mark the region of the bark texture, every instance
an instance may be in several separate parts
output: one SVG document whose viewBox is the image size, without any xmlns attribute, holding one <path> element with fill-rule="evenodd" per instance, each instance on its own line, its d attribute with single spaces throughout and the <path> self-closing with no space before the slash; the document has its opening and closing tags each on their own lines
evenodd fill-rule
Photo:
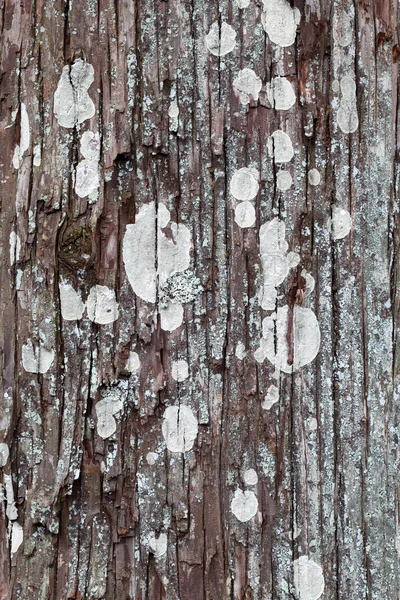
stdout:
<svg viewBox="0 0 400 600">
<path fill-rule="evenodd" d="M 0 0 L 0 81 L 1 321 L 0 459 L 2 484 L 0 511 L 0 599 L 242 600 L 399 600 L 399 323 L 399 84 L 398 5 L 392 0 L 275 0 L 223 0 L 207 2 L 196 0 Z M 242 168 L 253 169 L 243 191 L 231 181 Z M 246 86 L 236 81 L 243 69 L 253 69 Z M 243 192 L 249 204 L 238 208 Z"/>
</svg>

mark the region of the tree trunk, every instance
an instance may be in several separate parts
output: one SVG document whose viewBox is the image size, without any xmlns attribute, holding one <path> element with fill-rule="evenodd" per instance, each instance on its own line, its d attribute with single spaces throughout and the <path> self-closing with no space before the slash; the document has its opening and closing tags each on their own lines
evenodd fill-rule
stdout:
<svg viewBox="0 0 400 600">
<path fill-rule="evenodd" d="M 0 338 L 2 371 L 0 461 L 2 484 L 0 599 L 271 600 L 399 600 L 399 332 L 398 77 L 398 5 L 393 0 L 350 3 L 343 0 L 223 0 L 207 3 L 196 0 L 35 0 L 1 0 L 1 305 Z"/>
</svg>

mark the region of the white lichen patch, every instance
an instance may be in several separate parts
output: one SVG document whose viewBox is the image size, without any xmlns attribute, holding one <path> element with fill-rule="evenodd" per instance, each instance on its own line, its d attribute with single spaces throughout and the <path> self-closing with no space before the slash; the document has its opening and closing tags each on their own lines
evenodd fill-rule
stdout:
<svg viewBox="0 0 400 600">
<path fill-rule="evenodd" d="M 3 475 L 4 487 L 6 499 L 6 515 L 9 520 L 12 521 L 16 520 L 18 517 L 18 511 L 17 507 L 15 503 L 14 491 L 13 487 L 12 476 L 11 474 L 4 473 Z"/>
<path fill-rule="evenodd" d="M 163 203 L 156 206 L 153 201 L 147 205 L 143 205 L 136 216 L 136 223 L 127 225 L 123 243 L 123 259 L 128 279 L 134 291 L 139 297 L 148 302 L 155 303 L 157 294 L 157 278 L 160 286 L 165 285 L 168 279 L 176 273 L 186 270 L 190 263 L 191 234 L 189 229 L 184 224 L 170 223 L 170 235 L 166 235 L 162 230 L 168 225 L 170 216 L 169 212 Z M 157 231 L 157 247 L 156 244 L 156 229 Z M 158 272 L 155 265 L 158 264 Z"/>
<path fill-rule="evenodd" d="M 294 154 L 293 146 L 289 135 L 281 130 L 277 130 L 268 138 L 267 145 L 268 151 L 270 156 L 273 157 L 276 163 L 284 163 L 288 162 L 293 158 Z"/>
<path fill-rule="evenodd" d="M 23 530 L 22 526 L 18 523 L 14 521 L 11 525 L 11 553 L 14 554 L 17 552 L 23 541 Z"/>
<path fill-rule="evenodd" d="M 244 472 L 243 479 L 244 479 L 244 483 L 249 486 L 253 486 L 257 484 L 258 482 L 258 476 L 255 470 L 253 469 L 249 469 Z"/>
<path fill-rule="evenodd" d="M 38 144 L 34 146 L 33 151 L 33 164 L 35 167 L 39 167 L 41 164 L 41 146 Z"/>
<path fill-rule="evenodd" d="M 119 310 L 114 290 L 110 289 L 106 286 L 100 285 L 96 285 L 91 288 L 86 304 L 88 316 L 90 320 L 98 324 L 108 324 L 113 322 L 119 317 Z"/>
<path fill-rule="evenodd" d="M 233 81 L 233 89 L 239 96 L 239 100 L 242 105 L 246 105 L 249 104 L 250 100 L 258 101 L 259 96 L 262 86 L 262 81 L 251 68 L 246 67 L 240 71 L 237 76 Z"/>
<path fill-rule="evenodd" d="M 139 356 L 137 352 L 133 351 L 131 351 L 129 355 L 128 363 L 127 366 L 127 370 L 132 373 L 137 373 L 140 369 L 141 364 Z"/>
<path fill-rule="evenodd" d="M 61 308 L 61 314 L 63 319 L 68 321 L 79 320 L 81 319 L 85 308 L 85 306 L 80 296 L 79 295 L 70 284 L 63 282 L 59 284 L 59 289 Z"/>
<path fill-rule="evenodd" d="M 256 514 L 258 509 L 258 501 L 257 497 L 253 491 L 246 490 L 244 493 L 241 489 L 237 489 L 231 502 L 231 510 L 237 519 L 242 522 L 246 522 L 253 518 Z"/>
<path fill-rule="evenodd" d="M 155 534 L 152 535 L 149 540 L 149 545 L 151 549 L 154 554 L 155 558 L 158 558 L 162 556 L 166 553 L 167 549 L 168 538 L 166 533 L 161 533 L 157 538 Z"/>
<path fill-rule="evenodd" d="M 236 0 L 236 2 L 237 6 L 241 9 L 247 8 L 250 4 L 250 0 Z"/>
<path fill-rule="evenodd" d="M 100 137 L 98 132 L 94 133 L 90 131 L 86 131 L 81 135 L 80 146 L 80 151 L 84 158 L 90 161 L 98 162 L 100 158 Z"/>
<path fill-rule="evenodd" d="M 26 343 L 22 347 L 22 363 L 25 370 L 31 373 L 39 373 L 43 374 L 47 372 L 52 364 L 55 356 L 54 350 L 48 349 L 43 346 L 34 347 L 31 339 L 28 339 Z"/>
<path fill-rule="evenodd" d="M 244 228 L 249 228 L 254 226 L 256 219 L 256 215 L 254 206 L 249 201 L 245 201 L 238 204 L 235 209 L 235 221 L 239 227 Z"/>
<path fill-rule="evenodd" d="M 148 452 L 146 456 L 146 460 L 149 465 L 152 466 L 156 463 L 159 457 L 157 453 L 153 452 Z"/>
<path fill-rule="evenodd" d="M 188 378 L 189 374 L 189 369 L 188 364 L 186 360 L 181 359 L 172 363 L 171 372 L 172 377 L 176 382 L 181 382 Z"/>
<path fill-rule="evenodd" d="M 224 56 L 231 52 L 234 48 L 236 43 L 236 32 L 230 25 L 223 21 L 220 25 L 217 21 L 212 24 L 208 33 L 205 38 L 206 46 L 210 52 L 212 54 L 216 56 Z"/>
<path fill-rule="evenodd" d="M 350 45 L 353 39 L 353 29 L 352 20 L 350 16 L 346 10 L 340 10 L 334 13 L 333 27 L 332 28 L 334 40 L 342 47 L 346 47 Z"/>
<path fill-rule="evenodd" d="M 347 75 L 342 78 L 340 82 L 341 93 L 342 95 L 337 115 L 337 122 L 341 130 L 346 134 L 353 133 L 357 130 L 359 123 L 356 99 L 356 85 L 355 81 L 351 76 Z"/>
<path fill-rule="evenodd" d="M 256 197 L 259 189 L 259 174 L 256 169 L 244 167 L 235 171 L 235 172 L 230 181 L 230 192 L 235 199 L 242 201 L 250 201 Z"/>
<path fill-rule="evenodd" d="M 270 221 L 262 225 L 259 232 L 260 238 L 260 256 L 263 269 L 263 286 L 260 291 L 259 300 L 261 307 L 265 310 L 275 310 L 277 294 L 276 288 L 284 281 L 289 272 L 289 261 L 287 253 L 288 246 L 285 240 L 285 223 L 276 217 Z"/>
<path fill-rule="evenodd" d="M 282 47 L 287 47 L 292 45 L 295 41 L 297 26 L 300 22 L 301 15 L 297 8 L 292 9 L 289 3 L 285 0 L 263 0 L 263 12 L 261 18 L 262 24 L 271 41 Z"/>
<path fill-rule="evenodd" d="M 118 387 L 110 387 L 102 390 L 101 395 L 101 399 L 95 406 L 97 421 L 97 431 L 99 436 L 105 439 L 114 434 L 116 430 L 116 422 L 114 416 L 123 409 L 123 403 L 121 391 Z"/>
<path fill-rule="evenodd" d="M 300 260 L 300 255 L 296 252 L 290 252 L 287 254 L 288 264 L 289 268 L 294 268 L 299 264 Z"/>
<path fill-rule="evenodd" d="M 77 59 L 72 66 L 66 65 L 63 69 L 57 88 L 54 95 L 54 114 L 60 126 L 67 128 L 72 128 L 88 119 L 92 118 L 95 113 L 95 106 L 88 93 L 90 87 L 94 80 L 94 70 L 92 66 L 81 59 Z"/>
<path fill-rule="evenodd" d="M 30 144 L 30 133 L 29 118 L 25 104 L 21 102 L 20 109 L 20 142 L 15 148 L 13 158 L 13 164 L 14 168 L 18 170 L 21 167 L 24 154 L 28 149 Z"/>
<path fill-rule="evenodd" d="M 315 287 L 315 280 L 313 276 L 304 269 L 303 269 L 301 273 L 301 275 L 305 280 L 305 285 L 304 298 L 306 298 L 310 296 L 310 295 L 313 291 Z"/>
<path fill-rule="evenodd" d="M 10 250 L 10 266 L 14 265 L 15 263 L 19 261 L 20 255 L 21 246 L 20 239 L 17 233 L 11 230 L 9 238 Z"/>
<path fill-rule="evenodd" d="M 168 113 L 169 118 L 174 119 L 178 118 L 179 114 L 179 108 L 177 103 L 176 100 L 175 100 L 170 103 Z"/>
<path fill-rule="evenodd" d="M 292 85 L 288 79 L 284 77 L 275 77 L 266 85 L 267 97 L 273 108 L 277 110 L 288 110 L 295 104 L 296 98 L 294 90 Z"/>
<path fill-rule="evenodd" d="M 293 570 L 295 591 L 297 600 L 317 600 L 323 595 L 325 583 L 322 568 L 317 563 L 305 556 L 301 556 L 293 562 Z"/>
<path fill-rule="evenodd" d="M 290 355 L 288 345 L 289 306 L 288 305 L 278 308 L 277 312 L 263 319 L 263 335 L 261 343 L 266 358 L 281 371 L 288 373 L 295 371 L 314 360 L 318 353 L 320 345 L 320 331 L 318 322 L 315 315 L 311 309 L 295 305 L 293 310 L 292 341 L 293 346 L 292 350 L 292 364 L 288 364 L 288 360 Z"/>
<path fill-rule="evenodd" d="M 283 191 L 287 191 L 292 186 L 293 182 L 292 176 L 291 175 L 288 171 L 284 170 L 280 170 L 277 175 L 277 186 L 279 190 Z"/>
<path fill-rule="evenodd" d="M 348 235 L 351 229 L 352 225 L 352 221 L 350 213 L 345 209 L 335 205 L 332 205 L 332 217 L 330 221 L 331 233 L 333 239 L 335 240 L 342 239 Z"/>
<path fill-rule="evenodd" d="M 192 449 L 196 438 L 198 434 L 198 422 L 191 408 L 184 405 L 178 406 L 171 406 L 166 409 L 164 413 L 162 427 L 162 433 L 168 450 L 172 452 L 185 452 Z"/>
<path fill-rule="evenodd" d="M 319 172 L 316 168 L 312 168 L 308 173 L 308 181 L 311 186 L 318 186 L 321 180 L 321 176 Z"/>
<path fill-rule="evenodd" d="M 272 406 L 278 402 L 279 400 L 279 390 L 277 386 L 273 385 L 271 385 L 268 390 L 263 402 L 262 403 L 262 408 L 265 410 L 270 410 Z"/>
<path fill-rule="evenodd" d="M 160 324 L 162 330 L 171 332 L 181 326 L 183 322 L 183 317 L 184 313 L 182 304 L 172 302 L 167 305 L 160 308 Z"/>
<path fill-rule="evenodd" d="M 9 456 L 9 448 L 7 444 L 5 443 L 0 443 L 0 467 L 4 467 L 7 463 Z"/>
<path fill-rule="evenodd" d="M 75 178 L 75 192 L 81 199 L 91 195 L 97 191 L 100 185 L 100 174 L 98 162 L 90 160 L 84 159 L 77 164 Z"/>
<path fill-rule="evenodd" d="M 239 342 L 236 347 L 235 351 L 235 355 L 239 360 L 243 360 L 247 355 L 246 349 L 244 344 L 241 342 Z"/>
</svg>

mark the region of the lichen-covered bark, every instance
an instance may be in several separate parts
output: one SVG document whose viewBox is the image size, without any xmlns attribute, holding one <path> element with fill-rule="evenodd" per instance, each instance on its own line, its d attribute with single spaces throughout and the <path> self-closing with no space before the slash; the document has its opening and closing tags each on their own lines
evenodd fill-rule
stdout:
<svg viewBox="0 0 400 600">
<path fill-rule="evenodd" d="M 352 3 L 341 0 L 223 0 L 206 3 L 195 0 L 81 0 L 0 0 L 0 199 L 1 203 L 0 436 L 1 501 L 0 506 L 0 599 L 300 600 L 399 599 L 399 329 L 400 317 L 399 272 L 398 7 L 394 0 Z"/>
</svg>

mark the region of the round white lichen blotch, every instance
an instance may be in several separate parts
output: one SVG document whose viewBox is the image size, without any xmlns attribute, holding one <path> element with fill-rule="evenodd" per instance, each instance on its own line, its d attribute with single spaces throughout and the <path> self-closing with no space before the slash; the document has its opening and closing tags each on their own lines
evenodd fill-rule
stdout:
<svg viewBox="0 0 400 600">
<path fill-rule="evenodd" d="M 178 406 L 171 406 L 166 409 L 164 413 L 162 427 L 162 433 L 169 451 L 174 452 L 185 452 L 192 449 L 198 433 L 198 422 L 193 412 L 190 407 L 183 405 Z"/>
<path fill-rule="evenodd" d="M 231 510 L 237 519 L 242 522 L 246 522 L 253 518 L 256 514 L 258 509 L 258 501 L 257 497 L 253 491 L 246 490 L 244 493 L 241 489 L 237 489 L 231 502 Z"/>
<path fill-rule="evenodd" d="M 332 218 L 330 222 L 331 228 L 331 235 L 334 240 L 342 239 L 348 235 L 351 229 L 352 225 L 352 221 L 350 213 L 346 209 L 333 205 L 332 208 Z"/>
<path fill-rule="evenodd" d="M 235 350 L 235 355 L 239 360 L 243 360 L 247 355 L 247 353 L 244 345 L 242 342 L 238 342 L 238 343 Z"/>
<path fill-rule="evenodd" d="M 77 59 L 72 66 L 66 65 L 63 69 L 61 77 L 54 95 L 54 114 L 60 126 L 68 128 L 72 128 L 88 119 L 92 118 L 95 113 L 95 106 L 88 93 L 90 87 L 94 80 L 94 70 L 92 66 L 81 59 Z"/>
<path fill-rule="evenodd" d="M 262 408 L 265 410 L 270 410 L 272 406 L 278 402 L 279 400 L 279 390 L 277 386 L 273 385 L 271 385 L 268 390 L 263 402 L 262 403 Z"/>
<path fill-rule="evenodd" d="M 178 382 L 181 382 L 188 378 L 189 374 L 189 370 L 187 361 L 182 359 L 183 360 L 179 360 L 172 363 L 171 374 L 173 379 Z"/>
<path fill-rule="evenodd" d="M 281 130 L 276 130 L 268 139 L 267 145 L 269 154 L 273 157 L 276 163 L 285 163 L 290 161 L 294 157 L 294 152 L 291 140 L 288 134 L 287 134 Z"/>
<path fill-rule="evenodd" d="M 277 186 L 279 190 L 284 191 L 289 190 L 293 183 L 293 181 L 291 174 L 288 171 L 284 170 L 280 170 L 277 175 Z"/>
<path fill-rule="evenodd" d="M 157 462 L 158 458 L 159 458 L 157 453 L 153 452 L 148 452 L 146 456 L 146 460 L 149 465 L 152 466 Z"/>
<path fill-rule="evenodd" d="M 296 252 L 289 252 L 287 255 L 288 264 L 289 268 L 295 268 L 300 262 L 300 255 Z"/>
<path fill-rule="evenodd" d="M 75 181 L 75 192 L 80 198 L 84 198 L 92 194 L 97 191 L 100 185 L 100 175 L 98 162 L 85 159 L 78 163 L 76 170 Z"/>
<path fill-rule="evenodd" d="M 162 330 L 171 332 L 173 331 L 182 325 L 184 312 L 182 304 L 178 303 L 174 303 L 170 302 L 167 306 L 160 308 L 160 322 Z"/>
<path fill-rule="evenodd" d="M 5 443 L 0 443 L 0 467 L 4 467 L 6 464 L 8 460 L 9 454 L 9 448 L 7 444 Z"/>
<path fill-rule="evenodd" d="M 15 554 L 21 545 L 23 541 L 23 530 L 22 526 L 18 523 L 14 521 L 11 525 L 12 528 L 11 533 L 11 554 Z"/>
<path fill-rule="evenodd" d="M 123 402 L 121 398 L 121 391 L 116 387 L 114 388 L 108 388 L 102 391 L 101 399 L 95 406 L 97 418 L 97 431 L 99 436 L 105 439 L 114 434 L 116 430 L 116 422 L 113 415 L 121 411 L 123 407 Z"/>
<path fill-rule="evenodd" d="M 86 131 L 81 135 L 80 145 L 80 149 L 81 153 L 86 160 L 98 162 L 100 157 L 100 137 L 98 132 L 94 133 L 90 131 Z"/>
<path fill-rule="evenodd" d="M 20 108 L 20 135 L 19 144 L 15 148 L 13 158 L 13 165 L 15 169 L 19 169 L 22 164 L 24 153 L 28 150 L 30 143 L 30 131 L 29 118 L 25 103 L 21 103 Z"/>
<path fill-rule="evenodd" d="M 105 286 L 97 285 L 92 287 L 89 294 L 86 305 L 88 314 L 90 320 L 98 324 L 108 324 L 113 322 L 119 317 L 119 310 L 115 295 L 115 291 Z"/>
<path fill-rule="evenodd" d="M 168 114 L 169 118 L 174 119 L 178 117 L 179 115 L 179 108 L 177 103 L 175 99 L 174 101 L 171 102 L 169 107 Z"/>
<path fill-rule="evenodd" d="M 354 79 L 350 76 L 344 76 L 340 82 L 340 87 L 342 95 L 337 115 L 337 122 L 341 130 L 346 134 L 353 133 L 357 130 L 359 123 L 356 100 L 356 84 Z"/>
<path fill-rule="evenodd" d="M 297 600 L 317 600 L 323 595 L 325 583 L 322 568 L 317 563 L 305 556 L 302 556 L 293 562 L 294 583 Z"/>
<path fill-rule="evenodd" d="M 11 231 L 10 234 L 9 238 L 10 250 L 10 266 L 14 265 L 15 263 L 19 261 L 21 248 L 21 244 L 20 239 L 18 235 L 15 231 Z"/>
<path fill-rule="evenodd" d="M 289 311 L 288 305 L 278 308 L 277 312 L 263 320 L 263 336 L 261 342 L 264 353 L 268 360 L 280 370 L 286 373 L 290 373 L 295 371 L 314 360 L 318 353 L 320 345 L 320 331 L 318 322 L 315 315 L 311 309 L 299 306 L 294 306 L 293 321 L 293 364 L 288 364 L 289 352 L 287 339 Z"/>
<path fill-rule="evenodd" d="M 247 470 L 246 470 L 243 476 L 244 481 L 246 485 L 252 486 L 257 484 L 258 482 L 258 476 L 255 470 L 253 469 L 249 469 Z"/>
<path fill-rule="evenodd" d="M 259 175 L 258 170 L 251 168 L 244 167 L 235 171 L 230 183 L 230 192 L 235 199 L 242 201 L 250 201 L 256 197 L 259 189 L 259 182 L 258 184 Z"/>
<path fill-rule="evenodd" d="M 82 300 L 78 294 L 70 284 L 63 282 L 59 284 L 59 289 L 61 308 L 61 314 L 63 319 L 67 321 L 80 320 L 84 311 L 85 306 Z"/>
<path fill-rule="evenodd" d="M 211 25 L 209 33 L 206 36 L 206 46 L 210 52 L 212 54 L 216 56 L 224 56 L 229 53 L 234 49 L 236 42 L 236 32 L 230 25 L 225 22 L 221 22 L 221 28 L 217 21 Z"/>
<path fill-rule="evenodd" d="M 256 215 L 254 207 L 249 201 L 245 201 L 238 204 L 235 209 L 235 221 L 239 227 L 244 228 L 249 228 L 254 226 L 256 219 Z"/>
<path fill-rule="evenodd" d="M 128 363 L 127 366 L 127 370 L 132 373 L 138 372 L 140 369 L 141 364 L 139 356 L 137 352 L 133 351 L 131 351 L 129 355 Z"/>
<path fill-rule="evenodd" d="M 28 372 L 33 373 L 39 373 L 43 374 L 48 371 L 53 362 L 55 354 L 53 350 L 49 350 L 42 346 L 34 348 L 33 344 L 31 339 L 28 339 L 26 343 L 22 347 L 22 361 L 24 369 Z"/>
<path fill-rule="evenodd" d="M 321 180 L 321 176 L 319 172 L 316 168 L 312 168 L 308 173 L 308 181 L 311 186 L 318 186 Z"/>
<path fill-rule="evenodd" d="M 269 101 L 276 110 L 288 110 L 295 104 L 296 98 L 293 87 L 288 79 L 284 77 L 274 77 L 266 87 L 267 95 Z"/>
<path fill-rule="evenodd" d="M 262 86 L 261 80 L 251 68 L 245 68 L 238 72 L 237 76 L 233 81 L 233 88 L 239 95 L 240 104 L 245 105 L 249 104 L 251 97 L 254 101 L 258 101 L 259 96 Z"/>
<path fill-rule="evenodd" d="M 157 539 L 154 533 L 149 540 L 149 545 L 153 552 L 155 557 L 158 558 L 164 555 L 167 550 L 167 546 L 168 538 L 166 533 L 161 533 Z"/>
<path fill-rule="evenodd" d="M 263 0 L 264 8 L 261 18 L 262 24 L 271 41 L 282 47 L 287 47 L 292 45 L 295 41 L 297 25 L 300 23 L 300 13 L 297 8 L 292 9 L 289 3 L 285 0 Z"/>
</svg>

